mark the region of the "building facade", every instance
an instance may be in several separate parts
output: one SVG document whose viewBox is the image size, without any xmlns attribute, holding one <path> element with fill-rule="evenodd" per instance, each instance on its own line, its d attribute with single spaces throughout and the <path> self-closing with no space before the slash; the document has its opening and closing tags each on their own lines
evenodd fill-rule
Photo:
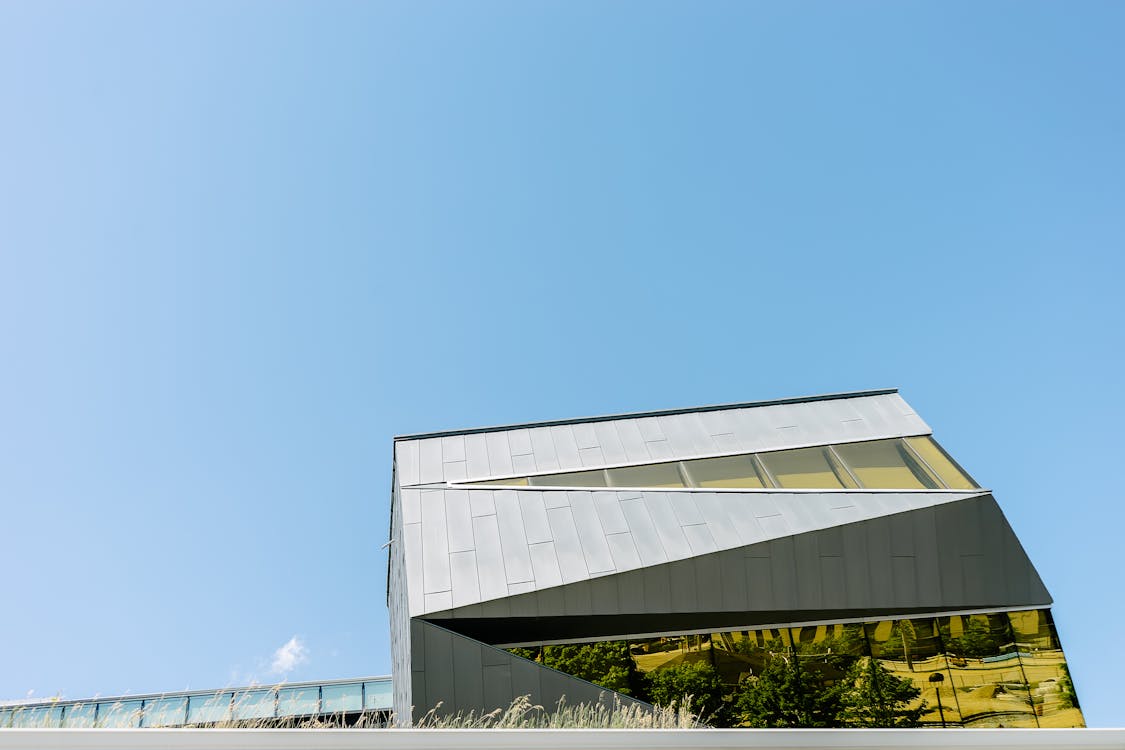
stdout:
<svg viewBox="0 0 1125 750">
<path fill-rule="evenodd" d="M 827 396 L 398 437 L 395 441 L 388 598 L 391 619 L 394 707 L 397 717 L 492 711 L 525 694 L 540 705 L 612 700 L 668 703 L 691 692 L 694 709 L 719 726 L 1083 726 L 1083 719 L 1050 613 L 1051 598 L 989 490 L 981 488 L 934 440 L 930 428 L 893 389 Z"/>
</svg>

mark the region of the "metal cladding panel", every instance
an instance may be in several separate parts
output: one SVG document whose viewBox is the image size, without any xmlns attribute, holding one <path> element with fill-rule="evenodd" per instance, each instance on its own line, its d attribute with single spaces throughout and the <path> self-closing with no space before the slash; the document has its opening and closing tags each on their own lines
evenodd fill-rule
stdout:
<svg viewBox="0 0 1125 750">
<path fill-rule="evenodd" d="M 479 716 L 497 709 L 506 709 L 516 698 L 527 695 L 533 705 L 541 705 L 550 710 L 565 698 L 567 704 L 590 703 L 611 703 L 616 700 L 626 704 L 647 705 L 633 699 L 536 663 L 430 623 L 416 619 L 410 622 L 411 639 L 420 645 L 421 657 L 414 660 L 410 677 L 413 721 L 418 721 L 431 710 L 439 717 L 471 712 Z"/>
<path fill-rule="evenodd" d="M 942 612 L 1050 606 L 1051 598 L 1025 554 L 1013 551 L 1020 546 L 993 498 L 986 494 L 939 506 L 915 510 L 728 550 L 522 595 L 520 599 L 534 600 L 537 621 L 551 623 L 553 618 L 585 618 L 583 638 L 594 628 L 607 628 L 596 636 L 608 638 L 668 631 L 666 615 L 683 613 L 699 616 L 689 628 L 748 625 L 841 620 L 881 613 Z M 1001 522 L 980 555 L 961 555 L 955 542 L 970 518 L 995 515 Z M 519 642 L 524 624 L 510 623 L 507 630 L 493 635 L 501 642 Z M 891 538 L 908 530 L 919 544 L 912 548 L 899 547 Z M 627 580 L 640 595 L 612 595 L 612 585 Z M 947 576 L 973 583 L 954 592 L 940 585 Z M 941 571 L 932 583 L 925 582 L 923 571 Z M 595 618 L 629 616 L 627 627 L 618 620 Z M 442 613 L 455 623 L 463 613 Z M 564 630 L 542 640 L 569 637 Z M 534 633 L 522 635 L 524 642 L 534 642 Z M 989 568 L 1001 571 L 997 576 L 984 574 Z M 875 579 L 871 574 L 881 570 L 887 573 Z M 1008 580 L 1021 581 L 1015 588 Z"/>
<path fill-rule="evenodd" d="M 931 430 L 896 393 L 878 393 L 801 402 L 754 405 L 660 415 L 602 419 L 586 422 L 505 428 L 440 437 L 401 438 L 395 442 L 395 454 L 402 487 L 445 481 L 473 481 L 533 472 L 568 471 L 643 462 L 784 449 L 808 445 L 930 434 Z"/>
<path fill-rule="evenodd" d="M 867 491 L 805 492 L 786 491 L 752 492 L 575 490 L 563 493 L 528 489 L 462 490 L 422 490 L 422 522 L 405 526 L 405 568 L 410 590 L 410 615 L 417 616 L 445 609 L 452 595 L 463 607 L 476 579 L 481 602 L 593 578 L 871 519 L 952 503 L 984 493 L 944 491 L 910 492 Z M 990 536 L 999 532 L 1003 516 L 963 509 L 951 523 L 962 531 L 950 540 L 959 555 L 971 557 L 982 549 L 979 529 L 986 526 Z M 867 544 L 879 553 L 906 555 L 906 551 L 933 545 L 933 534 L 896 519 L 898 533 L 880 533 Z M 870 571 L 871 587 L 880 591 L 909 585 L 904 562 L 899 564 L 897 579 L 888 568 Z M 476 567 L 475 576 L 453 568 L 470 564 Z M 1002 572 L 982 571 L 981 575 L 1001 580 Z M 956 588 L 977 585 L 963 579 Z M 934 587 L 930 577 L 918 587 Z M 495 514 L 474 515 L 493 508 Z M 421 579 L 424 590 L 416 590 Z"/>
</svg>

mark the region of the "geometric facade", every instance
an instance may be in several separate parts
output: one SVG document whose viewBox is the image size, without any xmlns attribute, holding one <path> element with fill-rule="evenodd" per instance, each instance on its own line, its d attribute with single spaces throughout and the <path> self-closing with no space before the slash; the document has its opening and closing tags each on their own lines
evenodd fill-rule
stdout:
<svg viewBox="0 0 1125 750">
<path fill-rule="evenodd" d="M 801 725 L 1082 726 L 1082 718 L 1050 615 L 1050 596 L 990 492 L 979 487 L 933 440 L 930 429 L 893 389 L 409 436 L 395 438 L 388 599 L 391 618 L 394 707 L 400 721 L 427 713 L 488 712 L 526 694 L 539 705 L 613 700 L 666 702 L 678 690 L 712 698 L 691 707 L 723 726 Z M 873 712 L 860 703 L 893 694 L 890 713 Z M 786 701 L 787 690 L 806 708 L 794 713 L 766 706 Z"/>
</svg>

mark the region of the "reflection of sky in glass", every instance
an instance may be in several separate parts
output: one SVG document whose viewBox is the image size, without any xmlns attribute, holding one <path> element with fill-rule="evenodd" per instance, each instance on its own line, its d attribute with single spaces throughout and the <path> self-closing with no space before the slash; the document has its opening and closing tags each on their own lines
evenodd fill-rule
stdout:
<svg viewBox="0 0 1125 750">
<path fill-rule="evenodd" d="M 343 685 L 327 685 L 322 687 L 322 706 L 321 711 L 325 713 L 335 713 L 359 711 L 362 707 L 362 683 L 357 682 Z"/>
<path fill-rule="evenodd" d="M 232 694 L 227 692 L 214 695 L 193 696 L 189 698 L 188 719 L 188 724 L 209 723 L 224 721 L 229 719 Z"/>
<path fill-rule="evenodd" d="M 92 727 L 94 723 L 96 704 L 77 704 L 67 708 L 65 715 L 65 726 L 68 728 L 81 728 Z"/>
<path fill-rule="evenodd" d="M 278 716 L 291 716 L 318 713 L 318 687 L 307 687 L 305 688 L 287 688 L 279 691 L 278 710 Z"/>
<path fill-rule="evenodd" d="M 146 701 L 142 721 L 142 726 L 149 727 L 154 727 L 176 725 L 182 725 L 185 721 L 187 698 L 166 698 Z"/>
<path fill-rule="evenodd" d="M 239 693 L 235 696 L 234 715 L 235 719 L 250 719 L 273 718 L 275 709 L 275 693 L 271 690 L 256 690 Z"/>
<path fill-rule="evenodd" d="M 392 704 L 392 700 L 393 694 L 391 681 L 386 680 L 375 682 L 365 682 L 365 709 L 388 709 Z"/>
</svg>

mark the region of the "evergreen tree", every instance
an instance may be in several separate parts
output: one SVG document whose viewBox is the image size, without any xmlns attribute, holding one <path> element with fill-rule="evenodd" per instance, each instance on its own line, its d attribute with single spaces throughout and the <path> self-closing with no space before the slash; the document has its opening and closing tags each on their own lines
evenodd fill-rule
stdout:
<svg viewBox="0 0 1125 750">
<path fill-rule="evenodd" d="M 702 721 L 718 727 L 730 726 L 730 707 L 724 699 L 724 687 L 718 671 L 706 661 L 680 664 L 659 669 L 647 675 L 648 697 L 653 704 L 680 709 L 685 698 L 691 699 L 686 708 Z"/>
<path fill-rule="evenodd" d="M 796 653 L 771 654 L 760 673 L 744 681 L 735 697 L 735 709 L 742 725 L 753 727 L 838 727 L 836 717 L 840 709 L 840 689 L 836 686 L 823 686 L 813 679 L 806 685 L 802 684 L 802 671 Z"/>
<path fill-rule="evenodd" d="M 908 679 L 897 677 L 875 659 L 868 658 L 857 661 L 849 671 L 842 685 L 838 718 L 842 725 L 854 727 L 916 727 L 927 706 L 924 700 L 917 708 L 908 708 L 909 704 L 918 698 L 922 692 Z"/>
</svg>

